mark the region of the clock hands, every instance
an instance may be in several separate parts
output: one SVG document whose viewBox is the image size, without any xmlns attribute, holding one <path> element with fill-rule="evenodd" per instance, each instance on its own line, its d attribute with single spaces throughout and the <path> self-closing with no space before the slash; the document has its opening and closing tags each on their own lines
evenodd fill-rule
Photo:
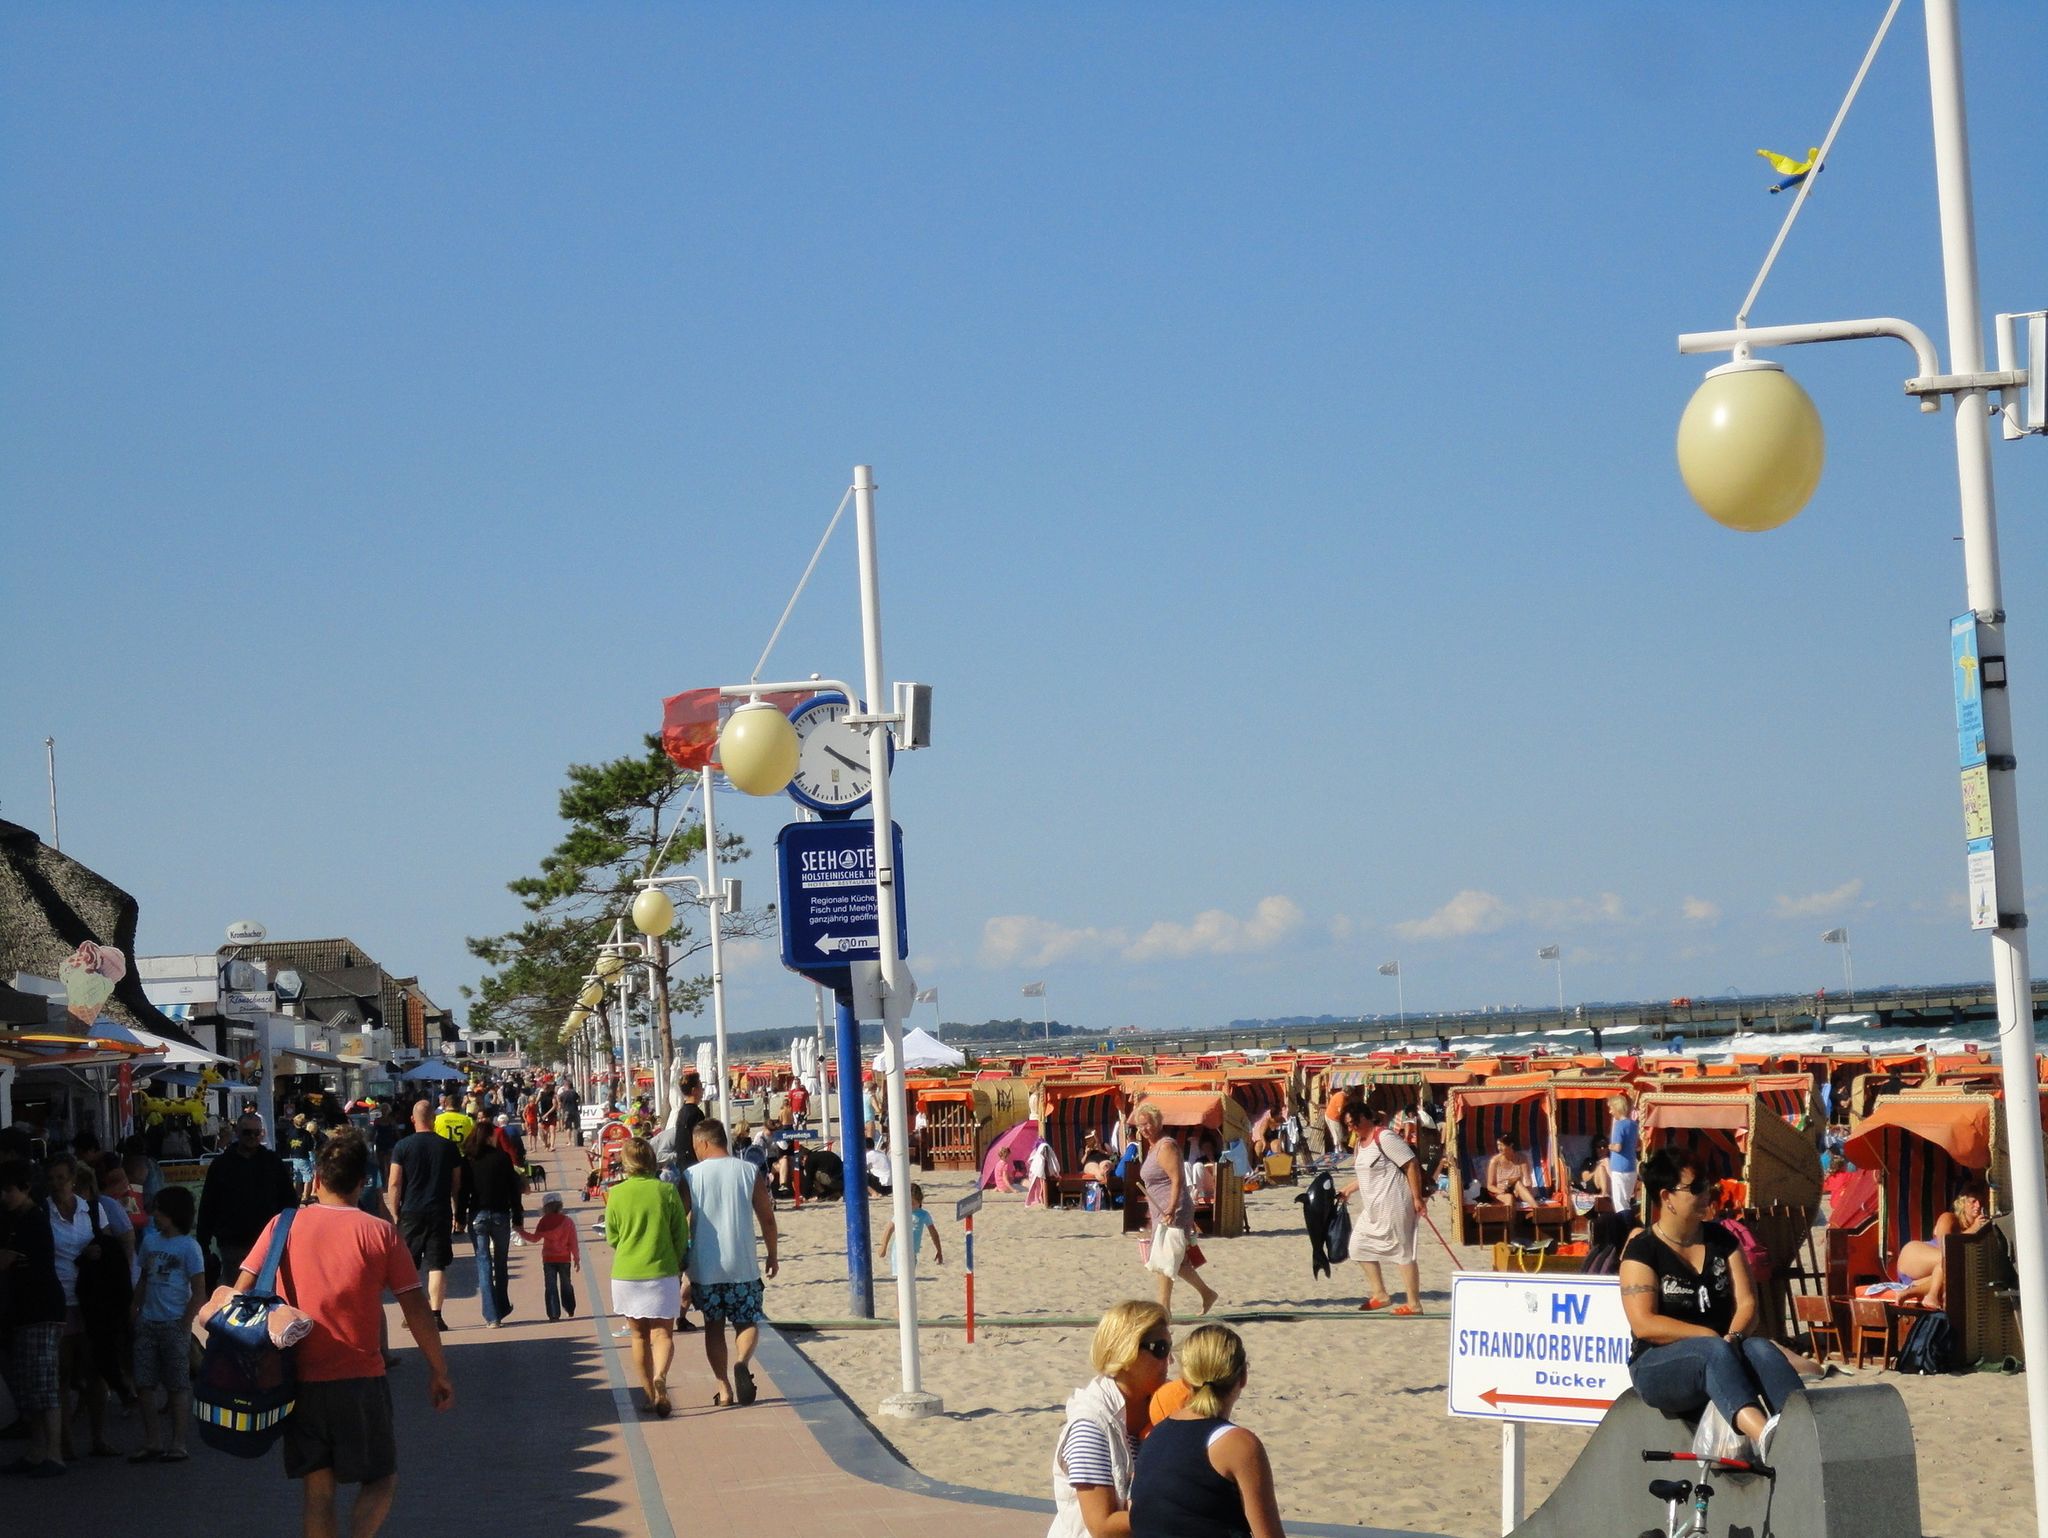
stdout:
<svg viewBox="0 0 2048 1538">
<path fill-rule="evenodd" d="M 856 772 L 866 772 L 869 766 L 845 755 L 828 745 L 823 751 L 829 756 Z"/>
</svg>

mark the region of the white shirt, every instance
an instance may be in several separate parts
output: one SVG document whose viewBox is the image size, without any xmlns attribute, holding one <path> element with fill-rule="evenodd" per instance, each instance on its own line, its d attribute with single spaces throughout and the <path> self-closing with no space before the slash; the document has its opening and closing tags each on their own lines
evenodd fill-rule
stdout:
<svg viewBox="0 0 2048 1538">
<path fill-rule="evenodd" d="M 869 1149 L 865 1156 L 865 1166 L 867 1173 L 886 1189 L 891 1183 L 891 1163 L 888 1155 L 878 1149 Z"/>
<path fill-rule="evenodd" d="M 67 1307 L 77 1305 L 78 1258 L 94 1239 L 91 1211 L 82 1196 L 76 1199 L 73 1218 L 68 1224 L 60 1214 L 54 1199 L 47 1199 L 45 1204 L 51 1227 L 55 1253 L 55 1267 Z M 119 1204 L 110 1198 L 101 1197 L 100 1226 L 106 1243 L 118 1244 L 120 1234 L 132 1232 L 133 1225 Z"/>
</svg>

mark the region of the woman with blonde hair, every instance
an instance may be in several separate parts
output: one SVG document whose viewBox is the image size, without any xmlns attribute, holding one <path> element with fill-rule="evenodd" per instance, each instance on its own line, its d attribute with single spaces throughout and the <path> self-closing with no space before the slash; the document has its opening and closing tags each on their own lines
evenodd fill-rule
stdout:
<svg viewBox="0 0 2048 1538">
<path fill-rule="evenodd" d="M 1139 1456 L 1132 1484 L 1130 1530 L 1134 1538 L 1284 1538 L 1269 1458 L 1258 1436 L 1229 1419 L 1249 1377 L 1242 1337 L 1225 1325 L 1199 1326 L 1183 1340 L 1179 1354 L 1181 1378 L 1191 1389 L 1186 1404 L 1154 1427 Z"/>
<path fill-rule="evenodd" d="M 1139 1242 L 1145 1266 L 1154 1276 L 1159 1307 L 1170 1312 L 1174 1280 L 1190 1282 L 1202 1299 L 1202 1313 L 1207 1313 L 1219 1296 L 1199 1274 L 1206 1257 L 1193 1239 L 1194 1201 L 1185 1176 L 1185 1161 L 1176 1140 L 1164 1134 L 1163 1113 L 1154 1105 L 1140 1104 L 1132 1121 L 1145 1155 L 1138 1173 L 1147 1206 L 1149 1229 Z"/>
<path fill-rule="evenodd" d="M 1165 1382 L 1171 1345 L 1165 1309 L 1154 1303 L 1128 1299 L 1111 1307 L 1098 1323 L 1090 1349 L 1095 1376 L 1071 1395 L 1051 1468 L 1056 1513 L 1047 1538 L 1127 1538 L 1132 1531 L 1129 1510 L 1136 1449 L 1150 1424 L 1149 1401 Z"/>
<path fill-rule="evenodd" d="M 608 1192 L 604 1217 L 605 1237 L 613 1250 L 612 1281 L 613 1312 L 626 1320 L 633 1331 L 632 1356 L 650 1411 L 664 1418 L 672 1412 L 665 1380 L 673 1357 L 673 1326 L 682 1306 L 681 1276 L 688 1247 L 689 1225 L 683 1202 L 675 1185 L 656 1177 L 657 1159 L 647 1139 L 635 1137 L 621 1145 L 622 1180 Z"/>
</svg>

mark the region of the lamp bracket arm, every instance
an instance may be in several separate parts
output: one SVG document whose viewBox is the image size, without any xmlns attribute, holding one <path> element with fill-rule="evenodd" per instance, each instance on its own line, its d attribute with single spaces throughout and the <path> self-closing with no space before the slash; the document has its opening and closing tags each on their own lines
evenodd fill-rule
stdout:
<svg viewBox="0 0 2048 1538">
<path fill-rule="evenodd" d="M 1853 320 L 1758 327 L 1741 326 L 1729 330 L 1681 334 L 1677 341 L 1680 354 L 1730 352 L 1738 361 L 1749 357 L 1752 348 L 1889 337 L 1906 342 L 1915 351 L 1918 373 L 1907 385 L 1908 392 L 1920 394 L 1922 412 L 1938 411 L 1940 390 L 1923 393 L 1914 390 L 1915 384 L 1939 378 L 1939 356 L 1932 340 L 1922 328 L 1898 317 L 1874 317 Z"/>
<path fill-rule="evenodd" d="M 813 677 L 803 680 L 720 686 L 719 691 L 720 698 L 743 698 L 772 693 L 799 693 L 814 694 L 837 691 L 851 704 L 860 698 L 857 692 L 843 680 Z"/>
</svg>

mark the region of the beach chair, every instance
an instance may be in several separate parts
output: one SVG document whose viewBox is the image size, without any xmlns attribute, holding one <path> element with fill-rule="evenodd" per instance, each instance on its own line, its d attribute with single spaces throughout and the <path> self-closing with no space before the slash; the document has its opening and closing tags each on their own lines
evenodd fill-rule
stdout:
<svg viewBox="0 0 2048 1538">
<path fill-rule="evenodd" d="M 1283 1153 L 1267 1155 L 1264 1161 L 1265 1176 L 1268 1184 L 1294 1184 L 1299 1183 L 1293 1156 Z"/>
<path fill-rule="evenodd" d="M 1816 1362 L 1826 1363 L 1831 1352 L 1847 1360 L 1847 1352 L 1842 1343 L 1841 1332 L 1835 1320 L 1833 1307 L 1826 1296 L 1818 1294 L 1800 1294 L 1793 1298 L 1795 1318 L 1807 1337 L 1809 1353 Z"/>
</svg>

